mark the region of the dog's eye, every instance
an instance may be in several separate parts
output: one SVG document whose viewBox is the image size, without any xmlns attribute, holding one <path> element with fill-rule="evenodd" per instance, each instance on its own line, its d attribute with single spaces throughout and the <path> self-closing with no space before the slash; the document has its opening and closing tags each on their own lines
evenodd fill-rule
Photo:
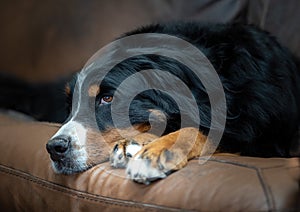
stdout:
<svg viewBox="0 0 300 212">
<path fill-rule="evenodd" d="M 113 99 L 113 97 L 108 95 L 104 96 L 101 98 L 101 100 L 100 105 L 105 104 L 106 104 L 110 103 Z"/>
</svg>

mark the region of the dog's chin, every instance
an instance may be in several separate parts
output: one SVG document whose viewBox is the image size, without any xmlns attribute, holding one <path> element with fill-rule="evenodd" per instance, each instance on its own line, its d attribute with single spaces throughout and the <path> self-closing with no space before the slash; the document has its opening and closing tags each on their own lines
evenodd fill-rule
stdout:
<svg viewBox="0 0 300 212">
<path fill-rule="evenodd" d="M 87 170 L 92 167 L 90 164 L 90 166 L 84 163 L 79 161 L 74 160 L 72 161 L 66 161 L 68 162 L 62 161 L 51 161 L 51 164 L 54 171 L 57 174 L 69 175 L 83 172 Z"/>
</svg>

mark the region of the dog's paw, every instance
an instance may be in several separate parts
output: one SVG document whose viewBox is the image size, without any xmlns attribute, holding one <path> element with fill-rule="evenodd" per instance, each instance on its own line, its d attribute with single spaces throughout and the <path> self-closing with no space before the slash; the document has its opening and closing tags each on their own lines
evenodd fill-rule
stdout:
<svg viewBox="0 0 300 212">
<path fill-rule="evenodd" d="M 183 167 L 187 162 L 187 157 L 179 151 L 175 150 L 176 151 L 171 151 L 167 149 L 162 146 L 155 146 L 151 145 L 149 149 L 146 145 L 142 150 L 141 150 L 132 158 L 129 160 L 126 171 L 130 179 L 136 182 L 147 184 L 147 185 L 153 181 L 167 177 L 170 173 Z"/>
<path fill-rule="evenodd" d="M 139 183 L 143 183 L 147 185 L 156 180 L 159 179 L 165 178 L 167 175 L 165 172 L 158 167 L 154 167 L 151 165 L 152 161 L 151 160 L 146 158 L 142 159 L 143 158 L 139 158 L 135 159 L 131 159 L 127 167 L 126 172 L 130 179 L 134 181 Z"/>
<path fill-rule="evenodd" d="M 114 147 L 112 152 L 110 155 L 110 165 L 116 168 L 124 168 L 126 167 L 129 160 L 131 158 L 145 145 L 149 143 L 158 137 L 155 135 L 147 133 L 144 133 L 137 135 L 129 139 L 125 139 L 118 141 L 118 142 Z"/>
<path fill-rule="evenodd" d="M 129 160 L 126 171 L 130 179 L 140 183 L 148 184 L 153 181 L 159 179 L 164 178 L 171 173 L 182 168 L 187 164 L 188 160 L 195 157 L 200 155 L 204 144 L 207 137 L 200 133 L 198 129 L 194 128 L 184 128 L 164 136 L 156 139 L 146 145 Z"/>
<path fill-rule="evenodd" d="M 139 144 L 133 140 L 126 140 L 126 139 L 119 141 L 114 147 L 112 152 L 110 155 L 110 165 L 116 168 L 125 168 L 127 165 L 129 159 L 131 158 L 142 148 L 140 144 Z"/>
</svg>

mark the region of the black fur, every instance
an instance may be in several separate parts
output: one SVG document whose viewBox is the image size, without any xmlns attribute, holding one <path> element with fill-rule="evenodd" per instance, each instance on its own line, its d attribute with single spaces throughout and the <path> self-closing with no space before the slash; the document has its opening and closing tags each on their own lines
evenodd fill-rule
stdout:
<svg viewBox="0 0 300 212">
<path fill-rule="evenodd" d="M 252 26 L 234 24 L 230 25 L 203 25 L 192 23 L 182 23 L 184 24 L 156 25 L 151 25 L 126 34 L 125 36 L 134 34 L 151 32 L 168 34 L 177 36 L 186 40 L 198 47 L 209 59 L 220 76 L 226 95 L 228 117 L 224 134 L 220 144 L 221 151 L 232 152 L 240 152 L 244 155 L 259 156 L 289 156 L 290 141 L 296 136 L 299 119 L 299 94 L 300 88 L 299 73 L 290 53 L 285 48 L 281 47 L 275 39 L 267 33 Z M 167 70 L 176 75 L 186 83 L 192 91 L 198 101 L 200 111 L 201 123 L 200 130 L 206 133 L 210 124 L 210 107 L 207 95 L 204 91 L 203 86 L 184 65 L 170 59 L 153 55 L 144 55 L 126 60 L 112 70 L 106 77 L 100 90 L 105 93 L 111 93 L 126 77 L 140 70 L 153 69 Z M 159 91 L 148 91 L 135 98 L 130 107 L 131 120 L 133 124 L 147 122 L 149 117 L 148 109 L 158 109 L 165 112 L 168 118 L 168 124 L 165 133 L 177 130 L 180 125 L 180 112 L 172 100 Z M 106 128 L 111 122 L 107 116 L 110 105 L 105 105 L 98 108 L 98 123 L 101 128 Z M 101 114 L 106 114 L 103 118 Z"/>
<path fill-rule="evenodd" d="M 37 120 L 42 121 L 57 122 L 62 123 L 68 116 L 68 110 L 67 97 L 64 91 L 66 82 L 71 79 L 69 77 L 62 79 L 58 81 L 46 83 L 32 83 L 20 80 L 13 76 L 2 73 L 0 76 L 0 106 L 2 109 L 6 109 L 18 111 L 30 116 Z"/>
<path fill-rule="evenodd" d="M 277 42 L 275 38 L 253 26 L 236 24 L 227 24 L 205 25 L 197 23 L 179 23 L 175 24 L 160 24 L 147 26 L 128 33 L 123 36 L 144 33 L 162 33 L 177 36 L 193 44 L 205 54 L 219 74 L 225 92 L 227 105 L 227 120 L 224 134 L 219 147 L 222 152 L 239 152 L 243 155 L 268 157 L 273 156 L 289 156 L 289 150 L 292 140 L 296 137 L 299 122 L 300 86 L 299 73 L 292 55 Z M 200 130 L 204 133 L 208 132 L 211 120 L 210 105 L 205 89 L 201 83 L 186 66 L 169 58 L 155 55 L 141 55 L 126 60 L 114 67 L 105 78 L 101 85 L 100 93 L 97 98 L 99 102 L 103 95 L 113 95 L 114 91 L 125 78 L 136 72 L 147 69 L 160 69 L 176 75 L 189 87 L 196 99 L 199 106 L 201 122 Z M 180 129 L 180 111 L 172 99 L 164 93 L 156 90 L 150 90 L 142 93 L 135 98 L 130 107 L 130 116 L 132 124 L 148 123 L 149 117 L 149 109 L 157 109 L 164 112 L 168 120 L 165 134 Z M 106 105 L 96 105 L 97 122 L 101 131 L 113 126 L 110 113 L 110 104 Z M 123 95 L 126 96 L 126 90 Z"/>
</svg>

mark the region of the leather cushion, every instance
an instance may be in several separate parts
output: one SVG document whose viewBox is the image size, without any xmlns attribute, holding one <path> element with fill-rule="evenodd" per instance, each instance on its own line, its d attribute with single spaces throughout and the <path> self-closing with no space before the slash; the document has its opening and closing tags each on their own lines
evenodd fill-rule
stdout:
<svg viewBox="0 0 300 212">
<path fill-rule="evenodd" d="M 300 167 L 299 158 L 271 158 L 267 159 L 235 156 L 226 154 L 215 156 L 201 166 L 199 162 L 206 158 L 198 158 L 190 161 L 186 167 L 179 171 L 172 174 L 167 178 L 156 182 L 148 186 L 135 183 L 127 179 L 123 169 L 112 169 L 108 163 L 100 164 L 83 173 L 67 176 L 55 174 L 50 165 L 50 160 L 45 148 L 46 141 L 57 131 L 59 125 L 46 123 L 26 122 L 14 120 L 5 116 L 0 116 L 0 133 L 1 137 L 0 146 L 0 207 L 1 211 L 68 211 L 119 210 L 123 211 L 174 210 L 202 210 L 206 211 L 233 210 L 297 210 L 297 200 L 299 200 L 299 179 Z"/>
</svg>

